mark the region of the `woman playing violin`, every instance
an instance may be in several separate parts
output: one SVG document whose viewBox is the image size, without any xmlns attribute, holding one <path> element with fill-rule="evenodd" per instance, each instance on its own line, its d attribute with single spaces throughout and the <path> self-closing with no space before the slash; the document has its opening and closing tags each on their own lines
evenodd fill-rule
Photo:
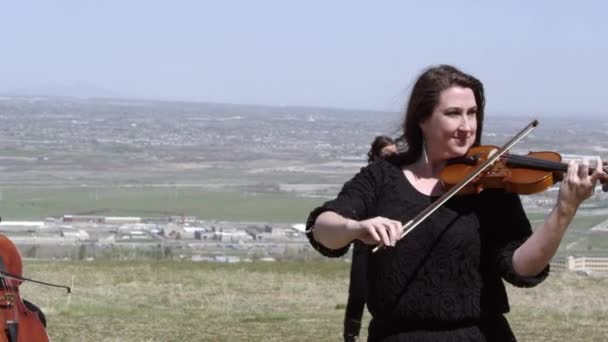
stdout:
<svg viewBox="0 0 608 342">
<path fill-rule="evenodd" d="M 406 108 L 402 135 L 408 146 L 406 152 L 369 164 L 345 185 L 336 198 L 313 210 L 307 222 L 307 235 L 313 247 L 325 256 L 336 257 L 344 255 L 353 241 L 358 240 L 369 245 L 368 291 L 367 304 L 372 317 L 368 331 L 368 341 L 515 341 L 514 336 L 503 314 L 510 310 L 503 280 L 519 287 L 535 286 L 546 278 L 549 272 L 549 263 L 580 204 L 592 195 L 598 178 L 607 179 L 599 160 L 597 169 L 590 173 L 588 162 L 570 163 L 560 187 L 555 206 L 543 223 L 533 233 L 518 195 L 498 189 L 490 189 L 477 193 L 452 197 L 408 235 L 401 239 L 402 225 L 427 207 L 446 191 L 438 177 L 448 160 L 464 156 L 471 147 L 479 145 L 482 132 L 485 99 L 482 82 L 447 64 L 426 69 L 415 82 Z M 371 253 L 372 248 L 379 244 L 386 246 L 375 253 Z"/>
</svg>

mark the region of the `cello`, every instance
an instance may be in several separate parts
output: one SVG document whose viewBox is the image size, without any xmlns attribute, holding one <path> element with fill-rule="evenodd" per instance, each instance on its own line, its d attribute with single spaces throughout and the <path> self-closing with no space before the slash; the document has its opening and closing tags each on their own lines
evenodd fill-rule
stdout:
<svg viewBox="0 0 608 342">
<path fill-rule="evenodd" d="M 44 342 L 49 340 L 45 327 L 38 316 L 37 312 L 30 310 L 24 303 L 19 294 L 19 286 L 24 281 L 29 281 L 49 286 L 66 288 L 69 294 L 71 291 L 70 287 L 47 283 L 22 277 L 22 262 L 20 254 L 13 242 L 4 235 L 0 234 L 0 342 Z"/>
</svg>

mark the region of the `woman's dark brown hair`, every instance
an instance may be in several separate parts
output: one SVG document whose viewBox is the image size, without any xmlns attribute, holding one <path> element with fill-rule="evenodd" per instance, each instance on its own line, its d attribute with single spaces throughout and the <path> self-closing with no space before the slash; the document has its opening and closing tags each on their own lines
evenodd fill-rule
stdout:
<svg viewBox="0 0 608 342">
<path fill-rule="evenodd" d="M 485 99 L 483 85 L 479 80 L 472 76 L 467 74 L 452 66 L 448 65 L 440 65 L 426 69 L 418 78 L 414 85 L 408 102 L 406 106 L 404 120 L 402 126 L 403 135 L 402 138 L 408 146 L 407 150 L 399 155 L 395 160 L 400 164 L 411 164 L 420 158 L 423 148 L 423 137 L 419 124 L 429 118 L 439 101 L 439 96 L 442 91 L 454 86 L 469 88 L 473 91 L 477 107 L 476 117 L 477 121 L 477 132 L 474 146 L 479 145 L 482 131 L 484 114 Z"/>
</svg>

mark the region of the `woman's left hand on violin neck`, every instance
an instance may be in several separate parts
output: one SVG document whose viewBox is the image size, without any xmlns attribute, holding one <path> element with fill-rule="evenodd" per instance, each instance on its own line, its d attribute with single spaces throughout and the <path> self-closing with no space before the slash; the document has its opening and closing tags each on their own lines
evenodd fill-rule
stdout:
<svg viewBox="0 0 608 342">
<path fill-rule="evenodd" d="M 582 162 L 570 161 L 568 164 L 568 169 L 560 187 L 557 202 L 557 207 L 564 213 L 574 214 L 581 203 L 593 195 L 598 179 L 602 182 L 608 181 L 608 175 L 602 170 L 602 162 L 598 156 L 596 169 L 589 175 L 589 160 L 583 160 Z"/>
</svg>

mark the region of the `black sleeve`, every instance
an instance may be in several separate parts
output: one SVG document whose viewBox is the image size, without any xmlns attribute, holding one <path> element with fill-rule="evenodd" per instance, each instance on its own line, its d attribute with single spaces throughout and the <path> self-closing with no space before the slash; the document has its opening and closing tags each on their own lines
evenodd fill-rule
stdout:
<svg viewBox="0 0 608 342">
<path fill-rule="evenodd" d="M 317 217 L 322 213 L 326 211 L 332 211 L 346 218 L 357 220 L 368 218 L 375 204 L 376 196 L 376 191 L 381 183 L 382 176 L 380 170 L 379 163 L 373 163 L 361 169 L 359 173 L 350 180 L 346 182 L 336 198 L 323 204 L 323 205 L 314 209 L 310 214 L 307 220 L 306 227 L 306 234 L 312 246 L 323 255 L 330 257 L 339 257 L 345 254 L 349 250 L 350 244 L 344 247 L 336 250 L 330 249 L 324 246 L 314 239 L 312 232 Z"/>
<path fill-rule="evenodd" d="M 513 267 L 513 255 L 516 249 L 520 247 L 532 234 L 531 225 L 526 215 L 520 200 L 519 195 L 500 191 L 495 194 L 488 204 L 491 205 L 490 214 L 490 234 L 494 236 L 494 264 L 502 278 L 513 285 L 519 287 L 531 287 L 535 286 L 541 282 L 548 276 L 549 270 L 549 264 L 539 274 L 529 277 L 524 277 L 517 274 Z"/>
</svg>

